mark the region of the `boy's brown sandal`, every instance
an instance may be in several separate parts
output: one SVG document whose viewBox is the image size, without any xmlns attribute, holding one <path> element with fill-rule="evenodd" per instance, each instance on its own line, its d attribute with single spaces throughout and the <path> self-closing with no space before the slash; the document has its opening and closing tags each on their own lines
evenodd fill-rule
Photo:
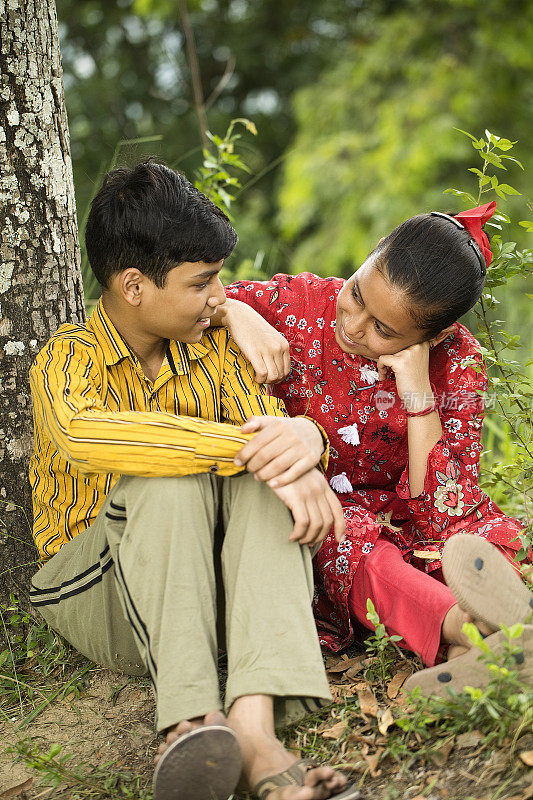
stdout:
<svg viewBox="0 0 533 800">
<path fill-rule="evenodd" d="M 452 689 L 457 693 L 462 692 L 466 686 L 470 686 L 482 689 L 486 687 L 493 676 L 484 662 L 480 660 L 481 653 L 478 648 L 472 647 L 467 653 L 442 664 L 416 672 L 408 678 L 403 688 L 406 693 L 411 693 L 417 686 L 425 696 L 434 695 L 445 697 L 449 696 L 448 689 Z M 521 636 L 513 640 L 513 644 L 521 648 L 513 657 L 519 680 L 528 685 L 533 686 L 533 625 L 525 625 Z M 501 630 L 485 638 L 486 643 L 494 654 L 498 655 L 503 652 L 506 638 Z"/>
<path fill-rule="evenodd" d="M 233 793 L 239 780 L 242 769 L 242 754 L 235 734 L 230 728 L 220 725 L 205 725 L 184 734 L 168 747 L 158 762 L 154 773 L 153 784 L 154 800 L 227 800 Z"/>
<path fill-rule="evenodd" d="M 447 541 L 443 549 L 442 562 L 443 573 L 447 584 L 462 608 L 494 629 L 498 629 L 502 624 L 510 626 L 516 623 L 525 623 L 533 620 L 533 594 L 522 581 L 516 571 L 496 547 L 481 537 L 470 534 L 456 534 Z"/>
<path fill-rule="evenodd" d="M 276 789 L 288 786 L 303 786 L 307 772 L 312 769 L 321 766 L 311 759 L 303 759 L 294 763 L 287 769 L 279 773 L 262 780 L 256 784 L 253 790 L 254 794 L 258 796 L 260 800 L 266 800 L 269 794 Z M 330 794 L 331 800 L 356 800 L 361 797 L 361 793 L 352 786 L 348 786 L 338 793 Z"/>
</svg>

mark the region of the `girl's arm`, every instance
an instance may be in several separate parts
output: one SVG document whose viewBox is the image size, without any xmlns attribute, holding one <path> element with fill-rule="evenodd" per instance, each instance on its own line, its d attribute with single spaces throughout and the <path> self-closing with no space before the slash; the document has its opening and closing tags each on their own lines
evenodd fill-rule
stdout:
<svg viewBox="0 0 533 800">
<path fill-rule="evenodd" d="M 412 413 L 417 414 L 437 405 L 429 378 L 429 356 L 430 346 L 428 342 L 422 342 L 393 355 L 381 356 L 377 363 L 378 370 L 381 380 L 385 377 L 387 367 L 394 371 L 398 394 L 407 413 L 409 490 L 411 497 L 417 497 L 423 492 L 427 470 L 428 456 L 443 434 L 440 418 L 436 407 L 429 414 L 418 416 L 408 416 Z"/>
<path fill-rule="evenodd" d="M 397 485 L 397 494 L 405 502 L 411 513 L 416 527 L 423 533 L 426 545 L 433 543 L 438 549 L 447 537 L 450 527 L 461 529 L 472 520 L 478 520 L 493 508 L 490 498 L 478 487 L 479 459 L 483 447 L 480 442 L 484 412 L 484 401 L 481 395 L 487 388 L 487 380 L 480 354 L 465 351 L 465 362 L 472 357 L 478 369 L 466 363 L 447 375 L 444 391 L 436 397 L 438 412 L 433 412 L 426 417 L 411 418 L 416 425 L 408 426 L 409 461 Z M 438 421 L 442 434 L 428 451 L 429 445 L 438 432 L 436 424 L 434 429 L 432 420 Z M 406 406 L 413 402 L 413 396 L 406 392 L 404 402 Z M 430 406 L 430 395 L 419 408 Z M 422 477 L 421 457 L 425 458 L 425 472 Z M 427 427 L 419 424 L 427 420 Z M 420 452 L 415 452 L 418 444 Z"/>
<path fill-rule="evenodd" d="M 282 334 L 277 331 L 258 312 L 241 300 L 228 298 L 225 303 L 218 307 L 212 321 L 212 325 L 221 325 L 228 328 L 232 337 L 254 369 L 255 379 L 258 383 L 272 384 L 280 381 L 290 373 L 290 361 L 289 346 L 287 341 Z"/>
<path fill-rule="evenodd" d="M 237 281 L 225 288 L 228 301 L 220 307 L 219 322 L 228 326 L 232 336 L 254 368 L 257 382 L 273 383 L 281 381 L 290 371 L 289 346 L 283 334 L 290 331 L 295 319 L 304 317 L 306 308 L 310 299 L 310 291 L 316 307 L 317 295 L 324 281 L 311 273 L 302 273 L 296 276 L 278 273 L 269 281 Z"/>
</svg>

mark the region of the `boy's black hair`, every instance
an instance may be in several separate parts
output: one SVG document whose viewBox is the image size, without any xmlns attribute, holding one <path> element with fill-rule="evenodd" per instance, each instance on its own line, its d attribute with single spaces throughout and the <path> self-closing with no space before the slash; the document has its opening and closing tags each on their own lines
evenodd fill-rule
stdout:
<svg viewBox="0 0 533 800">
<path fill-rule="evenodd" d="M 112 275 L 129 267 L 135 267 L 161 289 L 165 285 L 168 272 L 181 263 L 202 261 L 213 263 L 229 256 L 236 245 L 237 235 L 228 218 L 219 208 L 199 191 L 183 175 L 151 160 L 130 168 L 114 169 L 106 175 L 102 186 L 92 202 L 85 233 L 85 241 L 89 263 L 101 287 L 108 288 Z"/>
<path fill-rule="evenodd" d="M 471 236 L 467 230 L 457 228 L 449 219 L 429 214 L 421 214 L 407 220 L 390 233 L 371 253 L 376 266 L 394 286 L 404 291 L 408 299 L 409 310 L 417 326 L 425 332 L 425 338 L 429 339 L 453 323 L 474 306 L 481 296 L 486 274 L 470 242 Z"/>
</svg>

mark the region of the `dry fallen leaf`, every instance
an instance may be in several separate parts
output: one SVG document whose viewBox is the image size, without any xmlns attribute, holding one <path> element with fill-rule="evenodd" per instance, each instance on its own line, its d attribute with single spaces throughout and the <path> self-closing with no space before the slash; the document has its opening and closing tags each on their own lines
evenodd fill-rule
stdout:
<svg viewBox="0 0 533 800">
<path fill-rule="evenodd" d="M 363 683 L 360 683 L 355 686 L 360 706 L 361 714 L 377 717 L 378 711 L 378 703 L 373 692 L 367 684 Z"/>
<path fill-rule="evenodd" d="M 378 729 L 381 734 L 384 735 L 386 734 L 389 727 L 394 724 L 394 718 L 390 707 L 388 707 L 381 713 L 379 713 L 378 720 Z"/>
<path fill-rule="evenodd" d="M 430 758 L 432 762 L 438 766 L 442 766 L 446 763 L 450 753 L 454 746 L 455 740 L 455 736 L 452 736 L 445 740 L 436 747 L 433 752 L 430 753 Z"/>
<path fill-rule="evenodd" d="M 476 730 L 472 730 L 457 736 L 456 745 L 458 749 L 464 749 L 474 747 L 478 745 L 482 738 L 482 734 Z"/>
<path fill-rule="evenodd" d="M 335 740 L 339 739 L 346 729 L 346 723 L 343 721 L 341 721 L 322 731 L 320 735 L 324 738 L 327 738 Z"/>
<path fill-rule="evenodd" d="M 375 742 L 375 736 L 374 734 L 366 736 L 360 733 L 352 731 L 349 735 L 348 740 L 350 743 L 355 742 L 363 743 L 367 745 L 373 745 Z"/>
<path fill-rule="evenodd" d="M 357 657 L 342 659 L 338 661 L 332 665 L 327 667 L 327 671 L 331 673 L 343 673 L 352 667 L 358 665 L 362 662 L 362 656 Z"/>
<path fill-rule="evenodd" d="M 532 767 L 533 765 L 533 750 L 528 750 L 530 751 L 524 751 L 519 754 L 520 759 L 521 759 L 526 766 Z"/>
<path fill-rule="evenodd" d="M 17 797 L 30 788 L 33 782 L 33 778 L 31 777 L 22 783 L 11 787 L 7 789 L 0 794 L 0 800 L 7 800 L 7 798 L 13 798 Z"/>
<path fill-rule="evenodd" d="M 369 755 L 363 753 L 363 757 L 368 765 L 370 774 L 373 778 L 377 777 L 381 774 L 382 770 L 377 769 L 381 755 L 384 751 L 384 748 L 381 747 L 376 750 L 375 754 Z"/>
<path fill-rule="evenodd" d="M 345 695 L 344 688 L 346 688 L 341 685 L 335 685 L 329 684 L 329 688 L 334 700 L 337 703 L 342 701 Z"/>
<path fill-rule="evenodd" d="M 378 512 L 376 516 L 376 522 L 380 523 L 392 531 L 401 532 L 403 528 L 393 525 L 391 522 L 392 515 L 392 511 L 390 511 L 385 514 L 384 512 Z"/>
<path fill-rule="evenodd" d="M 355 677 L 364 667 L 364 665 L 361 659 L 358 663 L 349 668 L 345 674 L 345 677 L 350 678 L 350 679 Z"/>
<path fill-rule="evenodd" d="M 413 552 L 413 556 L 421 559 L 428 560 L 437 560 L 441 558 L 441 556 L 439 552 L 432 550 L 416 550 Z"/>
<path fill-rule="evenodd" d="M 533 799 L 533 782 L 532 782 L 523 793 L 523 800 L 531 800 L 532 797 Z"/>
<path fill-rule="evenodd" d="M 387 688 L 387 696 L 391 699 L 396 698 L 401 687 L 407 678 L 412 674 L 411 670 L 405 669 L 407 670 L 401 670 L 394 675 Z"/>
</svg>

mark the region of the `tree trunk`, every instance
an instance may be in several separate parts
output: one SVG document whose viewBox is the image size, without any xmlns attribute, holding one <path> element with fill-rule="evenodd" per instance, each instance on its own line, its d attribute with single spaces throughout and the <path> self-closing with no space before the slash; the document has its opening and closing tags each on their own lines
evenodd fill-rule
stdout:
<svg viewBox="0 0 533 800">
<path fill-rule="evenodd" d="M 67 120 L 63 93 L 61 60 L 54 0 L 0 0 L 0 466 L 0 595 L 4 597 L 11 590 L 27 586 L 28 576 L 36 571 L 36 552 L 31 539 L 31 500 L 28 478 L 28 467 L 33 437 L 28 372 L 35 354 L 64 321 L 81 322 L 85 317 Z"/>
</svg>

